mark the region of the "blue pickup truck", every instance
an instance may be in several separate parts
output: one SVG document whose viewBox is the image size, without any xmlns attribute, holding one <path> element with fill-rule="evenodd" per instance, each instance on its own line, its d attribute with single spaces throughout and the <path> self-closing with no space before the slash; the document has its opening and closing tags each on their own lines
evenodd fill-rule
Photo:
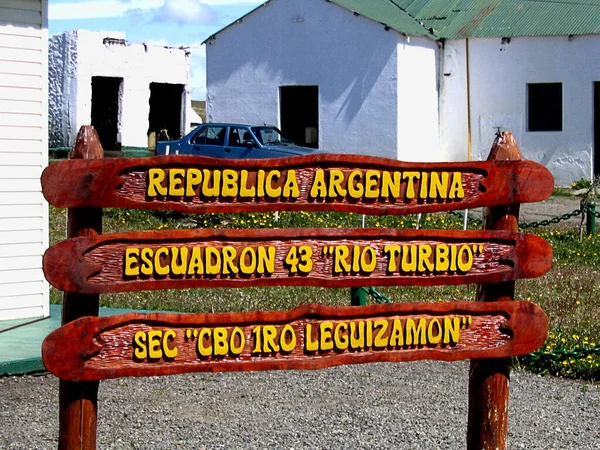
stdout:
<svg viewBox="0 0 600 450">
<path fill-rule="evenodd" d="M 201 125 L 182 138 L 176 141 L 164 141 L 156 143 L 156 155 L 164 155 L 183 154 L 235 159 L 248 159 L 283 157 L 319 153 L 317 149 L 299 146 L 288 139 L 274 126 L 254 126 L 239 124 L 210 123 Z"/>
</svg>

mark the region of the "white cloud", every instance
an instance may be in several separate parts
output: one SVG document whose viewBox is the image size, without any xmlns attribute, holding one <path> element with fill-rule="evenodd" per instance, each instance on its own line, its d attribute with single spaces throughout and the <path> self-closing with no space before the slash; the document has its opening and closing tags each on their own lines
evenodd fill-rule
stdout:
<svg viewBox="0 0 600 450">
<path fill-rule="evenodd" d="M 217 18 L 217 13 L 199 0 L 165 0 L 164 4 L 160 9 L 155 16 L 155 20 L 162 22 L 174 22 L 178 24 L 205 24 L 215 22 Z"/>
<path fill-rule="evenodd" d="M 164 0 L 130 0 L 126 1 L 114 0 L 92 0 L 73 3 L 65 2 L 49 2 L 49 20 L 64 20 L 87 19 L 121 17 L 128 13 L 137 10 L 144 10 L 160 8 L 165 3 Z"/>
</svg>

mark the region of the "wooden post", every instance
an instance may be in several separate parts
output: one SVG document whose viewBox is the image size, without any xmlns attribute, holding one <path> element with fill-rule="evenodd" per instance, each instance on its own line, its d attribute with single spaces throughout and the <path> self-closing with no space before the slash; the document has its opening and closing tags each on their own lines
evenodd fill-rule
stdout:
<svg viewBox="0 0 600 450">
<path fill-rule="evenodd" d="M 98 381 L 86 382 L 73 382 L 60 380 L 59 387 L 59 450 L 91 450 L 96 449 L 97 420 L 97 403 Z M 102 234 L 102 208 L 72 208 L 68 210 L 67 227 L 68 237 L 91 236 Z M 63 293 L 62 320 L 63 325 L 78 318 L 86 316 L 98 316 L 99 310 L 99 294 L 92 295 Z M 69 156 L 72 159 L 93 159 L 102 158 L 104 153 L 97 134 L 94 128 L 90 126 L 82 126 L 77 136 L 76 143 Z"/>
<path fill-rule="evenodd" d="M 506 443 L 508 423 L 508 402 L 510 367 L 510 358 L 499 358 L 497 359 L 478 359 L 470 361 L 469 394 L 469 406 L 467 440 L 467 450 L 502 450 L 506 448 Z M 505 230 L 518 232 L 519 203 L 485 208 L 483 228 L 487 230 Z M 502 132 L 497 135 L 487 160 L 521 160 L 523 157 L 513 136 L 510 132 Z M 478 285 L 476 300 L 480 302 L 485 302 L 507 300 L 514 300 L 515 281 L 485 284 Z"/>
</svg>

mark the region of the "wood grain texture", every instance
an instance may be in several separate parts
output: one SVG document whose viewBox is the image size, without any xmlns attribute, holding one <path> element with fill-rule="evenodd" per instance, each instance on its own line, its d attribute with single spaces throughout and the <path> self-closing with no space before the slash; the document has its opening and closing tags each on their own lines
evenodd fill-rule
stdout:
<svg viewBox="0 0 600 450">
<path fill-rule="evenodd" d="M 449 303 L 414 303 L 375 305 L 364 307 L 335 307 L 316 305 L 305 305 L 291 311 L 205 314 L 147 314 L 135 313 L 118 316 L 82 318 L 52 332 L 44 341 L 42 350 L 45 367 L 59 378 L 71 380 L 97 380 L 117 377 L 167 375 L 194 372 L 239 371 L 285 369 L 317 369 L 336 365 L 385 361 L 411 361 L 425 359 L 452 361 L 470 358 L 509 357 L 528 353 L 540 347 L 547 336 L 548 322 L 543 310 L 529 302 L 501 302 L 489 303 L 453 302 Z M 147 337 L 149 332 L 157 336 L 153 351 L 159 351 L 155 358 L 137 352 L 150 347 L 140 346 L 139 335 Z M 451 322 L 455 319 L 460 331 L 444 345 L 442 337 L 445 319 Z M 408 324 L 412 320 L 416 325 L 423 319 L 428 337 L 415 343 L 420 332 L 412 333 Z M 218 355 L 216 334 L 219 329 L 229 346 Z M 403 342 L 393 339 L 394 320 L 402 324 Z M 264 347 L 264 331 L 271 326 L 274 346 Z M 348 328 L 351 323 L 357 324 L 354 330 Z M 201 356 L 200 345 L 207 354 Z M 372 326 L 371 338 L 367 330 Z M 350 335 L 357 339 L 352 344 Z M 263 340 L 257 344 L 257 335 Z M 318 348 L 309 348 L 319 342 Z M 365 329 L 360 331 L 361 321 Z"/>
<path fill-rule="evenodd" d="M 173 210 L 192 213 L 265 211 L 342 211 L 380 215 L 419 213 L 471 208 L 503 204 L 541 201 L 550 196 L 554 186 L 553 177 L 545 167 L 532 161 L 498 161 L 443 163 L 413 163 L 358 155 L 319 154 L 313 155 L 260 160 L 230 160 L 180 155 L 133 159 L 62 161 L 46 168 L 42 176 L 43 193 L 49 202 L 58 207 L 110 207 Z M 194 169 L 210 171 L 205 191 L 199 177 L 190 186 L 191 191 L 187 192 L 186 182 L 175 187 L 183 188 L 184 194 L 149 196 L 149 169 L 161 169 L 166 175 L 163 185 L 167 185 L 171 171 Z M 452 181 L 446 183 L 444 198 L 435 190 L 431 191 L 432 173 L 448 172 L 451 181 L 455 173 L 459 173 L 464 198 L 450 198 L 448 190 Z M 256 189 L 254 193 L 242 193 L 241 186 L 271 185 L 277 190 L 283 188 L 292 171 L 296 178 L 298 190 L 297 195 L 285 194 L 285 189 L 272 197 Z M 315 182 L 315 172 L 324 170 L 327 187 L 334 171 L 344 175 L 338 187 L 327 188 L 326 196 L 311 196 L 311 188 Z M 236 173 L 235 188 L 224 196 L 222 188 L 217 195 L 208 194 L 215 181 L 214 176 L 215 170 L 222 175 L 224 170 Z M 398 197 L 383 189 L 382 172 L 401 173 L 401 186 Z M 260 177 L 259 171 L 273 172 L 274 176 L 266 181 Z M 372 175 L 373 184 L 367 181 L 367 172 L 376 172 L 382 176 Z M 354 186 L 354 199 L 350 194 L 349 185 Z M 240 175 L 242 171 L 248 172 L 244 182 Z M 366 190 L 374 193 L 370 199 L 366 194 Z M 189 177 L 181 172 L 176 177 Z"/>
<path fill-rule="evenodd" d="M 76 382 L 60 380 L 59 387 L 59 450 L 94 450 L 96 446 L 98 381 Z M 67 216 L 67 237 L 93 237 L 102 233 L 102 210 L 98 208 L 69 208 Z M 66 324 L 85 316 L 97 316 L 99 309 L 99 295 L 95 294 L 64 293 L 62 299 L 62 325 Z M 90 126 L 82 126 L 77 135 L 75 144 L 68 157 L 81 161 L 102 160 L 104 153 L 99 138 L 94 128 Z"/>
<path fill-rule="evenodd" d="M 470 361 L 469 386 L 469 406 L 467 436 L 467 450 L 505 450 L 508 432 L 508 410 L 510 367 L 510 358 L 484 359 Z M 508 204 L 484 208 L 484 230 L 498 230 L 517 231 L 520 204 Z M 478 302 L 495 303 L 514 300 L 515 284 L 513 280 L 499 283 L 489 284 L 482 284 L 478 286 L 476 298 Z M 497 135 L 487 160 L 522 160 L 522 155 L 514 137 L 511 132 L 504 132 Z"/>
<path fill-rule="evenodd" d="M 179 288 L 219 287 L 278 286 L 298 285 L 334 287 L 459 284 L 503 281 L 541 276 L 551 267 L 552 249 L 548 243 L 537 236 L 520 233 L 473 231 L 438 231 L 383 229 L 257 229 L 251 230 L 198 229 L 127 233 L 70 239 L 50 247 L 43 257 L 44 274 L 52 285 L 66 292 L 100 293 Z M 145 265 L 140 255 L 147 251 L 150 256 L 147 276 L 142 273 Z M 294 251 L 297 256 L 298 270 L 294 272 L 288 260 Z M 128 266 L 138 272 L 127 277 L 124 272 Z M 260 265 L 260 252 L 271 262 Z M 192 263 L 195 255 L 199 258 L 202 269 Z M 138 254 L 131 261 L 127 255 L 130 251 Z M 210 274 L 209 264 L 216 269 Z M 225 263 L 227 251 L 230 263 Z M 310 271 L 299 270 L 310 266 Z M 446 261 L 437 261 L 446 255 Z"/>
</svg>

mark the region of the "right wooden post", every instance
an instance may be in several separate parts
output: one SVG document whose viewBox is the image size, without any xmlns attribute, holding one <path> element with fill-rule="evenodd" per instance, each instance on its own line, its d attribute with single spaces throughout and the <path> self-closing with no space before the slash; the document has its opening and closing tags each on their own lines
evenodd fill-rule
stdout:
<svg viewBox="0 0 600 450">
<path fill-rule="evenodd" d="M 467 439 L 467 450 L 505 450 L 508 426 L 508 403 L 510 368 L 510 358 L 491 358 L 489 359 L 472 359 L 470 363 L 469 390 L 469 405 Z M 483 226 L 484 230 L 504 230 L 518 232 L 519 203 L 485 208 L 484 213 Z M 522 155 L 514 138 L 510 132 L 502 132 L 497 135 L 487 160 L 522 160 Z M 508 282 L 484 284 L 478 285 L 476 301 L 485 302 L 507 300 L 514 300 L 515 284 L 513 280 Z"/>
</svg>

